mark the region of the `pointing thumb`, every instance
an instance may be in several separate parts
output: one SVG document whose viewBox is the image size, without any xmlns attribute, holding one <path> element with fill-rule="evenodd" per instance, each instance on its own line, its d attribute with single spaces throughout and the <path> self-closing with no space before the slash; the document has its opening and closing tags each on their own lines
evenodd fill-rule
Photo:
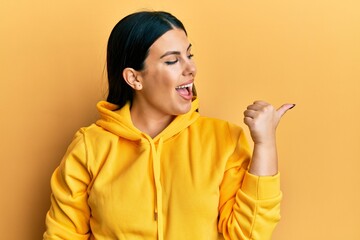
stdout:
<svg viewBox="0 0 360 240">
<path fill-rule="evenodd" d="M 278 107 L 277 111 L 279 114 L 281 118 L 288 110 L 289 110 L 295 107 L 296 104 L 286 104 L 282 105 L 279 109 Z"/>
</svg>

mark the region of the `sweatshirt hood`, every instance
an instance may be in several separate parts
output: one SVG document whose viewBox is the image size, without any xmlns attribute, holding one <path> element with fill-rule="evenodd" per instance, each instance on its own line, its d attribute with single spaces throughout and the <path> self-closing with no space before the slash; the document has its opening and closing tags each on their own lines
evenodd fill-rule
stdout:
<svg viewBox="0 0 360 240">
<path fill-rule="evenodd" d="M 126 139 L 133 141 L 137 141 L 143 139 L 148 139 L 149 137 L 134 126 L 131 119 L 130 110 L 130 101 L 120 109 L 117 105 L 105 101 L 101 101 L 97 104 L 97 108 L 100 114 L 100 119 L 96 123 L 97 125 L 114 134 Z M 164 142 L 168 139 L 177 134 L 197 120 L 199 116 L 197 110 L 199 106 L 199 100 L 195 97 L 192 102 L 191 109 L 185 114 L 179 115 L 161 132 L 152 140 L 155 142 L 161 138 Z"/>
</svg>

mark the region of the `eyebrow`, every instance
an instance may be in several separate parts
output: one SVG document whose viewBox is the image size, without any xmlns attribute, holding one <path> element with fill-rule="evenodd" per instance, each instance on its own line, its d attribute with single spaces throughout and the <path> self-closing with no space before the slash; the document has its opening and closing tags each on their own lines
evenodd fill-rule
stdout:
<svg viewBox="0 0 360 240">
<path fill-rule="evenodd" d="M 169 51 L 167 52 L 160 57 L 160 59 L 161 59 L 169 55 L 174 55 L 172 54 L 179 55 L 180 55 L 180 51 Z M 192 43 L 191 45 L 190 43 L 187 49 L 187 51 L 192 47 Z"/>
</svg>

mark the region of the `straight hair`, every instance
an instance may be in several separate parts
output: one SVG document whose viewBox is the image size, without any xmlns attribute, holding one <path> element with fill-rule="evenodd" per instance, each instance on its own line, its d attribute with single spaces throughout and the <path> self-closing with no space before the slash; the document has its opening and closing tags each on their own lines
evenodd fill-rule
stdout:
<svg viewBox="0 0 360 240">
<path fill-rule="evenodd" d="M 170 13 L 161 11 L 143 11 L 131 14 L 125 17 L 118 22 L 113 29 L 109 37 L 107 48 L 107 65 L 108 87 L 108 94 L 107 101 L 117 105 L 121 109 L 129 100 L 131 103 L 133 99 L 134 91 L 126 82 L 123 77 L 123 70 L 128 67 L 140 71 L 144 69 L 144 62 L 149 53 L 149 49 L 154 42 L 165 33 L 170 30 L 175 28 L 182 29 L 187 36 L 187 33 L 183 23 Z"/>
</svg>

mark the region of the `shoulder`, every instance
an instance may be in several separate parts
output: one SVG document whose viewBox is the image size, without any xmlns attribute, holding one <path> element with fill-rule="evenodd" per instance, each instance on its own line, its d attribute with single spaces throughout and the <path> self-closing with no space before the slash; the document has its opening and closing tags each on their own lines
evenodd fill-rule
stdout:
<svg viewBox="0 0 360 240">
<path fill-rule="evenodd" d="M 239 125 L 232 123 L 228 121 L 215 118 L 201 116 L 198 120 L 196 124 L 201 127 L 204 128 L 210 128 L 210 130 L 217 131 L 222 131 L 223 133 L 227 131 L 232 132 L 242 132 L 243 130 Z"/>
<path fill-rule="evenodd" d="M 110 142 L 119 140 L 117 139 L 119 138 L 112 133 L 106 130 L 99 126 L 94 123 L 95 124 L 88 125 L 90 126 L 80 128 L 75 134 L 73 139 L 72 144 L 83 145 L 87 154 L 94 151 L 99 149 L 108 148 Z"/>
<path fill-rule="evenodd" d="M 81 128 L 77 133 L 82 135 L 87 139 L 94 139 L 108 137 L 108 138 L 115 137 L 115 135 L 109 131 L 108 131 L 95 123 L 94 123 L 89 126 Z"/>
<path fill-rule="evenodd" d="M 77 142 L 83 146 L 82 148 L 84 152 L 83 154 L 86 159 L 86 164 L 88 169 L 92 176 L 96 176 L 99 171 L 101 166 L 107 158 L 109 152 L 116 144 L 119 140 L 119 137 L 112 133 L 99 126 L 94 123 L 89 126 L 80 128 L 76 133 L 74 138 L 75 142 Z"/>
<path fill-rule="evenodd" d="M 223 142 L 233 143 L 237 142 L 240 137 L 244 135 L 243 130 L 239 125 L 223 120 L 215 118 L 201 116 L 191 127 L 191 131 L 197 132 L 203 136 L 203 137 L 211 139 L 212 138 L 216 138 L 218 141 Z"/>
</svg>

